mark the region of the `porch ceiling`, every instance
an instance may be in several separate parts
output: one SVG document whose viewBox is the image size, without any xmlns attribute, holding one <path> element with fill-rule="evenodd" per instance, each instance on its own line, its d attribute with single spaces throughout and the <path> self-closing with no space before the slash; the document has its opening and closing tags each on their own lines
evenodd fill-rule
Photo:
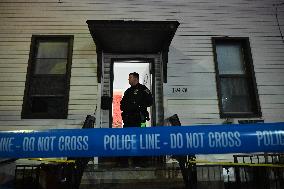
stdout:
<svg viewBox="0 0 284 189">
<path fill-rule="evenodd" d="M 96 45 L 98 49 L 108 53 L 139 54 L 152 53 L 156 53 L 167 49 L 169 46 L 179 25 L 179 21 L 133 21 L 111 20 L 88 20 L 87 23 L 91 34 Z"/>
</svg>

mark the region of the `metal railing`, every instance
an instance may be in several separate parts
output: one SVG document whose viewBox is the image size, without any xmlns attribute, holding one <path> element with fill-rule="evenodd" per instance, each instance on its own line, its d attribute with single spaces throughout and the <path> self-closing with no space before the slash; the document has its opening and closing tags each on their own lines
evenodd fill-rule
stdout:
<svg viewBox="0 0 284 189">
<path fill-rule="evenodd" d="M 258 154 L 238 155 L 234 155 L 235 163 L 223 162 L 206 162 L 191 160 L 181 162 L 179 158 L 176 158 L 182 166 L 180 166 L 181 172 L 185 172 L 183 174 L 186 189 L 256 189 L 280 189 L 284 188 L 284 166 L 283 162 L 284 154 L 275 153 L 273 154 Z"/>
</svg>

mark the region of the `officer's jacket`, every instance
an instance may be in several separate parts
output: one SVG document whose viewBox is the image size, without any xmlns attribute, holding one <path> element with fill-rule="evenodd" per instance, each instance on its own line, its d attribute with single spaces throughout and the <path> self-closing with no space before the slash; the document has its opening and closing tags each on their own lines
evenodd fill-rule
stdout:
<svg viewBox="0 0 284 189">
<path fill-rule="evenodd" d="M 146 86 L 139 83 L 137 85 L 133 86 L 132 86 L 126 90 L 122 99 L 120 103 L 120 110 L 126 113 L 132 113 L 141 111 L 145 111 L 146 109 L 152 105 L 153 101 L 152 95 L 150 91 Z"/>
</svg>

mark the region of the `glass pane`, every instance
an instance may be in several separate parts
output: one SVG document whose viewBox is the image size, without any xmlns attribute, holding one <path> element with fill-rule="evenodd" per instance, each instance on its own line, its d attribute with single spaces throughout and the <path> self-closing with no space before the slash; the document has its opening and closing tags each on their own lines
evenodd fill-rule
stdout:
<svg viewBox="0 0 284 189">
<path fill-rule="evenodd" d="M 66 68 L 67 60 L 65 59 L 37 59 L 35 62 L 35 67 L 34 74 L 65 74 L 66 72 Z"/>
<path fill-rule="evenodd" d="M 222 105 L 224 113 L 240 113 L 253 112 L 253 109 L 251 101 L 249 94 L 249 90 L 247 82 L 248 81 L 244 78 L 221 78 L 221 87 Z"/>
<path fill-rule="evenodd" d="M 36 58 L 67 58 L 68 52 L 68 42 L 39 42 L 38 46 L 38 50 Z"/>
<path fill-rule="evenodd" d="M 34 113 L 47 113 L 50 115 L 56 115 L 60 116 L 64 112 L 65 106 L 65 102 L 63 97 L 32 97 L 31 107 L 31 111 Z"/>
<path fill-rule="evenodd" d="M 46 99 L 42 98 L 34 98 L 36 97 L 32 98 L 31 107 L 31 111 L 34 113 L 47 113 L 48 108 Z"/>
<path fill-rule="evenodd" d="M 235 43 L 231 44 L 217 44 L 216 48 L 218 65 L 220 75 L 221 74 L 244 74 L 245 72 L 243 59 L 243 55 L 241 45 L 240 43 Z"/>
<path fill-rule="evenodd" d="M 33 78 L 30 83 L 30 87 L 29 92 L 31 95 L 65 95 L 67 91 L 66 87 L 66 79 L 65 75 L 57 75 L 61 77 L 33 77 Z"/>
</svg>

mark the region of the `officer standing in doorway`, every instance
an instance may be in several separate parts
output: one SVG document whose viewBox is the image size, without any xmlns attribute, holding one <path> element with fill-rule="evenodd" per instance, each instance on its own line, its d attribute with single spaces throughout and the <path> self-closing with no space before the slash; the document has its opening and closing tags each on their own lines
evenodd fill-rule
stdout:
<svg viewBox="0 0 284 189">
<path fill-rule="evenodd" d="M 139 74 L 135 72 L 129 74 L 129 78 L 128 79 L 131 86 L 131 87 L 126 90 L 122 99 L 120 103 L 120 108 L 122 112 L 122 119 L 124 124 L 123 126 L 124 128 L 131 127 L 145 127 L 146 125 L 146 121 L 150 121 L 148 110 L 147 112 L 147 107 L 149 107 L 153 104 L 153 100 L 152 95 L 150 91 L 146 86 L 139 83 Z M 131 157 L 125 158 L 121 157 L 120 160 L 122 164 L 127 164 L 130 166 L 145 166 L 147 157 Z"/>
<path fill-rule="evenodd" d="M 135 72 L 129 74 L 129 84 L 132 86 L 126 90 L 122 99 L 120 103 L 120 108 L 122 112 L 122 117 L 124 125 L 123 127 L 145 127 L 146 125 L 146 121 L 149 121 L 149 112 L 147 111 L 147 107 L 150 107 L 153 103 L 153 99 L 152 95 L 150 91 L 146 86 L 139 83 L 139 74 Z"/>
</svg>

